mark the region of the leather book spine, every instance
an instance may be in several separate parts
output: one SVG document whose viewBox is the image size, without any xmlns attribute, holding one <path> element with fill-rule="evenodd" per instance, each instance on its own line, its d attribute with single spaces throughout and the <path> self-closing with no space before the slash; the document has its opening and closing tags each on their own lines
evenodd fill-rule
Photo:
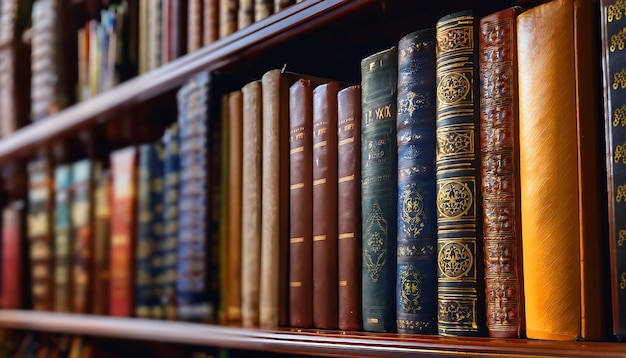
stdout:
<svg viewBox="0 0 626 358">
<path fill-rule="evenodd" d="M 164 64 L 169 63 L 173 59 L 171 56 L 172 39 L 173 35 L 173 17 L 172 7 L 173 5 L 172 0 L 161 0 L 161 44 L 161 51 L 160 49 L 161 57 L 161 63 Z"/>
<path fill-rule="evenodd" d="M 149 163 L 150 201 L 150 234 L 151 246 L 149 263 L 151 280 L 149 296 L 150 298 L 150 317 L 156 319 L 164 319 L 164 307 L 160 301 L 162 294 L 162 285 L 164 273 L 164 253 L 165 231 L 164 218 L 165 212 L 164 201 L 165 197 L 164 174 L 164 170 L 165 150 L 163 141 L 160 139 L 150 144 L 152 154 Z"/>
<path fill-rule="evenodd" d="M 164 38 L 163 33 L 167 31 L 167 28 L 164 28 L 162 18 L 163 13 L 162 0 L 151 0 L 148 5 L 148 35 L 147 39 L 148 43 L 147 45 L 148 57 L 148 70 L 154 70 L 162 65 L 162 45 Z"/>
<path fill-rule="evenodd" d="M 138 74 L 140 75 L 145 73 L 150 70 L 148 63 L 148 47 L 149 39 L 148 35 L 149 31 L 148 22 L 148 8 L 149 0 L 139 0 L 138 30 L 139 34 L 138 39 L 138 45 L 139 49 L 138 54 L 139 57 L 138 62 Z"/>
<path fill-rule="evenodd" d="M 237 31 L 238 27 L 237 22 L 238 22 L 239 0 L 219 0 L 219 38 L 223 38 Z"/>
<path fill-rule="evenodd" d="M 274 0 L 274 13 L 281 11 L 295 3 L 295 1 L 293 0 Z"/>
<path fill-rule="evenodd" d="M 171 10 L 172 14 L 171 35 L 170 58 L 173 60 L 183 56 L 187 53 L 187 32 L 188 4 L 188 0 L 172 0 L 172 5 Z"/>
<path fill-rule="evenodd" d="M 110 158 L 112 181 L 111 204 L 111 230 L 109 296 L 109 314 L 113 316 L 130 317 L 134 312 L 134 271 L 137 213 L 136 209 L 138 152 L 136 147 L 132 146 L 123 149 L 119 149 L 111 153 Z"/>
<path fill-rule="evenodd" d="M 312 210 L 312 171 L 313 165 L 312 149 L 313 111 L 313 98 L 312 85 L 310 81 L 301 79 L 291 86 L 289 92 L 289 116 L 290 130 L 289 134 L 290 150 L 290 203 L 301 203 L 301 205 L 290 205 L 289 284 L 289 322 L 292 327 L 310 328 L 313 324 L 312 293 L 312 235 L 313 231 Z"/>
<path fill-rule="evenodd" d="M 110 197 L 111 193 L 110 172 L 101 168 L 101 166 L 94 166 L 94 173 L 93 206 L 94 213 L 93 230 L 93 263 L 92 274 L 93 282 L 91 291 L 92 293 L 92 308 L 91 313 L 99 315 L 106 315 L 109 311 L 110 264 L 111 234 L 111 205 Z"/>
<path fill-rule="evenodd" d="M 33 310 L 49 311 L 53 309 L 54 291 L 53 275 L 54 271 L 53 258 L 53 229 L 54 225 L 53 218 L 54 208 L 53 177 L 49 159 L 45 155 L 29 163 L 28 167 L 29 179 L 27 235 L 29 240 Z"/>
<path fill-rule="evenodd" d="M 362 249 L 362 301 L 363 327 L 365 331 L 396 332 L 395 297 L 396 257 L 395 253 L 397 228 L 394 222 L 396 217 L 397 183 L 397 148 L 396 144 L 397 92 L 397 49 L 394 47 L 366 57 L 361 62 L 362 93 L 361 154 Z"/>
<path fill-rule="evenodd" d="M 237 21 L 238 31 L 250 25 L 254 22 L 255 8 L 255 0 L 239 0 L 238 12 L 238 16 Z"/>
<path fill-rule="evenodd" d="M 338 268 L 338 329 L 344 330 L 357 331 L 362 328 L 361 303 L 361 199 L 360 187 L 361 171 L 361 85 L 354 85 L 346 88 L 338 92 L 337 99 L 338 114 L 337 163 L 337 246 Z"/>
<path fill-rule="evenodd" d="M 480 22 L 479 65 L 481 89 L 480 96 L 480 136 L 483 207 L 483 231 L 487 326 L 490 337 L 509 338 L 520 337 L 523 327 L 523 286 L 522 277 L 520 197 L 519 176 L 518 96 L 516 19 L 519 8 L 509 8 L 484 17 Z"/>
<path fill-rule="evenodd" d="M 270 16 L 273 12 L 274 0 L 254 0 L 254 22 L 257 22 L 266 18 Z"/>
<path fill-rule="evenodd" d="M 478 72 L 478 62 L 477 22 L 471 10 L 447 15 L 439 20 L 436 27 L 437 49 L 436 72 L 437 77 L 436 128 L 437 148 L 436 161 L 437 173 L 436 177 L 438 240 L 438 330 L 441 335 L 485 335 L 483 254 L 482 249 L 482 221 L 480 181 L 479 123 Z"/>
<path fill-rule="evenodd" d="M 289 87 L 295 79 L 291 76 L 284 74 L 279 70 L 272 70 L 265 73 L 262 78 L 262 170 L 261 249 L 260 292 L 260 327 L 273 328 L 288 325 L 287 289 L 288 285 L 289 196 Z"/>
<path fill-rule="evenodd" d="M 218 194 L 220 203 L 219 212 L 219 246 L 218 251 L 219 259 L 219 292 L 217 318 L 217 323 L 221 325 L 228 325 L 229 321 L 227 316 L 230 298 L 229 293 L 229 286 L 235 283 L 229 282 L 230 268 L 229 255 L 229 237 L 231 230 L 229 222 L 229 213 L 231 189 L 230 176 L 230 144 L 231 140 L 230 135 L 230 112 L 229 103 L 230 93 L 225 93 L 220 96 L 220 115 L 221 129 L 219 141 L 220 145 L 220 158 L 219 162 L 220 168 L 220 186 Z"/>
<path fill-rule="evenodd" d="M 55 217 L 54 254 L 54 310 L 58 312 L 71 312 L 70 296 L 72 297 L 70 282 L 71 264 L 71 250 L 72 246 L 71 233 L 71 192 L 72 176 L 71 166 L 66 164 L 59 165 L 54 169 L 55 197 L 55 208 L 54 213 Z"/>
<path fill-rule="evenodd" d="M 397 251 L 396 308 L 398 333 L 415 334 L 437 334 L 437 285 L 436 250 L 437 244 L 436 171 L 435 161 L 436 139 L 435 73 L 436 55 L 435 28 L 412 32 L 399 41 L 398 48 L 397 141 L 398 164 Z"/>
<path fill-rule="evenodd" d="M 242 300 L 242 322 L 244 327 L 253 327 L 259 325 L 259 301 L 261 258 L 261 239 L 259 233 L 261 233 L 262 157 L 262 81 L 254 81 L 247 84 L 242 88 L 243 100 L 243 158 L 242 177 L 245 178 L 242 185 Z"/>
<path fill-rule="evenodd" d="M 227 300 L 223 303 L 227 305 L 226 310 L 227 322 L 236 324 L 241 322 L 241 282 L 242 240 L 241 231 L 242 209 L 242 205 L 229 205 L 228 210 L 228 228 L 229 228 L 227 269 L 229 286 L 228 284 Z M 229 199 L 234 203 L 242 203 L 242 191 L 243 179 L 242 175 L 243 151 L 243 95 L 241 91 L 235 91 L 229 94 L 229 150 L 229 181 L 228 185 L 229 195 Z"/>
<path fill-rule="evenodd" d="M 337 94 L 340 88 L 338 83 L 330 82 L 316 87 L 313 92 L 313 203 L 313 324 L 315 328 L 328 329 L 336 329 L 338 312 L 337 247 Z"/>
<path fill-rule="evenodd" d="M 619 195 L 626 187 L 626 83 L 619 80 L 626 75 L 626 50 L 620 41 L 626 37 L 626 9 L 622 0 L 602 0 L 601 4 L 602 54 L 605 116 L 604 123 L 606 146 L 606 159 L 608 203 L 608 230 L 611 273 L 612 333 L 622 340 L 626 337 L 626 290 L 620 288 L 623 277 L 626 281 L 626 205 L 626 201 L 623 195 Z"/>
<path fill-rule="evenodd" d="M 203 45 L 206 46 L 218 40 L 219 36 L 219 0 L 204 0 L 203 11 L 204 11 L 203 22 Z"/>
<path fill-rule="evenodd" d="M 92 198 L 93 192 L 93 162 L 89 158 L 72 164 L 71 210 L 72 235 L 73 239 L 71 250 L 71 265 L 72 269 L 70 274 L 72 291 L 71 302 L 71 310 L 75 313 L 85 314 L 91 312 L 91 299 L 94 293 L 91 289 L 93 285 L 93 226 L 93 202 Z"/>
<path fill-rule="evenodd" d="M 179 135 L 178 124 L 175 123 L 167 129 L 164 138 L 164 149 L 165 153 L 164 166 L 164 211 L 163 215 L 164 229 L 164 237 L 162 247 L 163 256 L 162 260 L 162 271 L 163 273 L 161 285 L 161 304 L 164 310 L 164 318 L 168 320 L 175 320 L 177 316 L 176 283 L 177 267 L 177 257 L 179 202 L 179 185 L 180 169 L 179 146 Z"/>
<path fill-rule="evenodd" d="M 0 305 L 3 309 L 14 309 L 25 308 L 23 302 L 26 300 L 24 287 L 27 282 L 24 277 L 25 260 L 24 229 L 25 229 L 23 220 L 24 214 L 24 203 L 21 199 L 8 203 L 2 211 L 2 246 L 1 250 L 2 260 L 1 298 Z"/>
<path fill-rule="evenodd" d="M 188 30 L 187 32 L 188 36 L 187 49 L 189 53 L 196 51 L 202 47 L 203 43 L 202 37 L 203 33 L 203 8 L 202 10 L 204 0 L 189 0 L 188 7 L 188 24 L 187 22 Z"/>
<path fill-rule="evenodd" d="M 603 337 L 604 315 L 601 255 L 602 246 L 600 225 L 602 208 L 600 201 L 600 158 L 606 153 L 600 153 L 599 115 L 598 98 L 596 39 L 595 4 L 588 1 L 559 0 L 536 6 L 517 17 L 519 90 L 520 176 L 526 333 L 529 338 L 562 340 L 585 339 L 599 339 Z M 538 44 L 547 44 L 538 52 Z"/>
<path fill-rule="evenodd" d="M 215 313 L 214 303 L 209 298 L 209 271 L 211 263 L 210 258 L 209 223 L 210 219 L 208 190 L 209 186 L 208 175 L 209 167 L 208 146 L 209 124 L 209 92 L 212 78 L 208 72 L 201 72 L 188 80 L 178 92 L 178 115 L 180 150 L 180 177 L 177 266 L 177 291 L 178 319 L 208 322 Z"/>
</svg>

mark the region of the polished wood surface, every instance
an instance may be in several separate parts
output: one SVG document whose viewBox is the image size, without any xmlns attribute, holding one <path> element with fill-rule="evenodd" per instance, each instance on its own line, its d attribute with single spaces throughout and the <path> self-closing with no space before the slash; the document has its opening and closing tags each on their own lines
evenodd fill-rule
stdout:
<svg viewBox="0 0 626 358">
<path fill-rule="evenodd" d="M 626 357 L 626 344 L 614 343 L 568 341 L 564 342 L 516 339 L 464 338 L 355 332 L 281 329 L 277 330 L 264 330 L 193 323 L 127 318 L 123 318 L 15 310 L 0 310 L 0 327 L 4 328 L 87 335 L 92 336 L 199 345 L 225 348 L 307 355 L 343 357 L 396 357 L 409 355 L 432 356 L 461 356 L 466 355 L 483 357 L 488 356 L 511 357 Z"/>
</svg>

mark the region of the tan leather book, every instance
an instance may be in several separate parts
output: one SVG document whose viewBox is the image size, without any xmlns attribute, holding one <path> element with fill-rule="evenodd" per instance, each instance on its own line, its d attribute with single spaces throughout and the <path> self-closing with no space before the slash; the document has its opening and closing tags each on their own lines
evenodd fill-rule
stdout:
<svg viewBox="0 0 626 358">
<path fill-rule="evenodd" d="M 313 92 L 313 187 L 313 319 L 314 327 L 325 329 L 336 329 L 338 313 L 337 248 L 337 102 L 337 94 L 341 86 L 336 82 L 330 82 L 316 87 Z"/>
<path fill-rule="evenodd" d="M 257 22 L 266 18 L 272 14 L 274 5 L 274 0 L 254 0 L 254 22 Z"/>
<path fill-rule="evenodd" d="M 601 248 L 599 179 L 600 175 L 598 133 L 597 59 L 595 49 L 597 30 L 594 24 L 595 9 L 593 2 L 581 0 L 557 0 L 536 7 L 520 15 L 517 21 L 519 65 L 520 130 L 520 172 L 523 256 L 526 322 L 526 330 L 528 338 L 563 340 L 602 338 L 603 334 L 604 291 L 602 285 L 600 252 Z"/>
<path fill-rule="evenodd" d="M 188 20 L 187 24 L 188 28 L 187 33 L 187 49 L 188 53 L 196 51 L 203 46 L 203 41 L 202 37 L 203 33 L 203 4 L 204 0 L 188 0 L 188 14 L 187 18 Z"/>
<path fill-rule="evenodd" d="M 274 13 L 275 13 L 284 9 L 290 6 L 296 2 L 293 0 L 274 0 Z"/>
<path fill-rule="evenodd" d="M 287 325 L 288 308 L 287 303 L 289 219 L 289 86 L 298 79 L 295 75 L 282 73 L 278 70 L 272 70 L 265 73 L 262 78 L 263 106 L 262 181 L 263 185 L 262 192 L 261 268 L 260 315 L 260 326 L 268 328 Z"/>
<path fill-rule="evenodd" d="M 238 12 L 239 4 L 238 0 L 219 0 L 219 38 L 225 37 L 237 31 L 238 26 L 237 25 Z"/>
<path fill-rule="evenodd" d="M 238 16 L 237 21 L 237 28 L 240 30 L 250 25 L 254 22 L 255 4 L 254 5 L 255 0 L 239 0 Z"/>
<path fill-rule="evenodd" d="M 219 37 L 219 0 L 204 0 L 203 9 L 203 45 L 206 46 L 216 41 Z"/>
<path fill-rule="evenodd" d="M 230 323 L 240 323 L 242 318 L 241 305 L 241 259 L 242 255 L 241 236 L 242 205 L 228 205 L 228 248 L 226 269 L 228 273 L 228 290 L 224 304 L 226 304 L 226 320 Z M 229 126 L 229 147 L 228 151 L 229 165 L 228 172 L 229 180 L 228 184 L 229 200 L 233 203 L 242 203 L 242 188 L 243 180 L 242 176 L 243 146 L 243 95 L 241 91 L 230 92 L 228 100 Z"/>
<path fill-rule="evenodd" d="M 243 150 L 242 173 L 243 182 L 242 187 L 242 236 L 241 240 L 242 252 L 242 322 L 245 327 L 259 326 L 259 300 L 261 257 L 261 238 L 259 234 L 261 230 L 262 160 L 262 94 L 261 81 L 254 81 L 247 84 L 242 88 L 243 100 Z"/>
<path fill-rule="evenodd" d="M 481 137 L 483 209 L 483 223 L 487 325 L 491 337 L 503 337 L 512 338 L 519 337 L 523 328 L 523 303 L 521 245 L 521 220 L 520 209 L 518 111 L 516 17 L 521 8 L 509 8 L 484 17 L 480 23 L 480 45 L 479 65 L 481 88 L 481 100 L 480 125 Z"/>
</svg>

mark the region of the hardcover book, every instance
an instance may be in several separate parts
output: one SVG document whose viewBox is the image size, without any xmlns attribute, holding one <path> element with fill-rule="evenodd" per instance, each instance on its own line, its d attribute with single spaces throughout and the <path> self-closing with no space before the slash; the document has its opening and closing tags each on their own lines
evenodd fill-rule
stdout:
<svg viewBox="0 0 626 358">
<path fill-rule="evenodd" d="M 92 293 L 92 313 L 102 315 L 108 314 L 109 310 L 109 295 L 111 264 L 110 266 L 111 232 L 111 188 L 110 171 L 98 165 L 94 167 L 93 211 L 94 209 L 93 234 L 93 263 L 92 276 L 93 280 Z"/>
<path fill-rule="evenodd" d="M 436 138 L 437 142 L 436 161 L 436 189 L 438 236 L 437 246 L 438 268 L 438 330 L 440 335 L 485 335 L 483 254 L 482 241 L 482 213 L 481 209 L 479 131 L 478 62 L 477 21 L 470 10 L 446 16 L 437 21 L 436 30 L 437 51 L 436 70 Z"/>
<path fill-rule="evenodd" d="M 94 162 L 89 159 L 85 159 L 71 164 L 71 177 L 72 181 L 71 194 L 71 214 L 72 234 L 71 263 L 72 270 L 70 274 L 72 291 L 71 300 L 72 312 L 84 314 L 91 312 L 91 300 L 94 293 L 92 289 L 93 285 L 93 250 L 94 246 L 93 233 L 93 207 L 94 203 L 93 198 L 94 189 L 93 182 L 93 170 Z"/>
<path fill-rule="evenodd" d="M 238 12 L 237 23 L 237 29 L 240 30 L 250 25 L 254 22 L 255 8 L 255 0 L 239 0 Z"/>
<path fill-rule="evenodd" d="M 25 213 L 24 201 L 20 200 L 16 200 L 7 204 L 2 211 L 2 245 L 1 250 L 2 264 L 1 293 L 0 306 L 4 309 L 16 309 L 25 308 L 24 303 L 27 299 L 24 287 L 28 281 L 24 276 L 26 247 L 24 244 L 24 233 L 25 227 L 23 218 Z"/>
<path fill-rule="evenodd" d="M 257 22 L 266 18 L 273 13 L 274 5 L 274 0 L 254 0 L 254 21 Z"/>
<path fill-rule="evenodd" d="M 521 227 L 519 173 L 518 98 L 516 17 L 521 8 L 509 8 L 484 17 L 480 22 L 480 51 L 479 64 L 481 89 L 480 96 L 480 134 L 483 207 L 483 224 L 485 281 L 487 324 L 490 337 L 514 338 L 519 337 L 523 328 L 523 302 L 521 254 Z"/>
<path fill-rule="evenodd" d="M 177 316 L 176 284 L 177 272 L 178 221 L 179 211 L 180 183 L 179 132 L 178 123 L 175 123 L 167 129 L 163 138 L 165 155 L 164 164 L 164 196 L 163 200 L 164 210 L 163 216 L 164 230 L 164 235 L 162 249 L 161 304 L 164 310 L 164 318 L 170 320 L 175 320 Z"/>
<path fill-rule="evenodd" d="M 396 254 L 395 256 L 397 227 L 394 221 L 397 215 L 397 149 L 396 145 L 397 89 L 397 53 L 396 46 L 362 59 L 361 64 L 362 89 L 361 162 L 362 251 L 362 300 L 363 328 L 367 331 L 392 332 L 396 331 L 395 296 Z"/>
<path fill-rule="evenodd" d="M 604 291 L 602 287 L 601 232 L 600 176 L 599 113 L 597 90 L 597 70 L 595 10 L 593 2 L 578 0 L 561 0 L 540 5 L 519 15 L 517 20 L 519 91 L 520 172 L 522 232 L 526 333 L 529 338 L 563 340 L 572 340 L 577 338 L 598 339 L 603 336 L 604 324 Z M 540 43 L 543 51 L 536 51 Z"/>
<path fill-rule="evenodd" d="M 436 120 L 435 93 L 435 70 L 436 54 L 435 29 L 431 28 L 414 32 L 403 37 L 398 43 L 397 144 L 398 157 L 397 226 L 397 263 L 396 300 L 397 328 L 399 333 L 435 334 L 437 330 L 437 258 L 436 254 L 437 240 L 436 182 L 435 151 L 436 147 L 435 124 Z"/>
<path fill-rule="evenodd" d="M 235 32 L 238 28 L 237 24 L 239 5 L 239 0 L 219 0 L 219 37 L 223 38 Z"/>
<path fill-rule="evenodd" d="M 202 40 L 203 32 L 203 6 L 204 0 L 189 0 L 188 5 L 188 20 L 187 27 L 188 25 L 187 36 L 188 34 L 187 42 L 187 47 L 188 53 L 196 51 L 203 46 L 203 38 Z"/>
<path fill-rule="evenodd" d="M 71 291 L 71 258 L 73 243 L 71 239 L 71 231 L 72 227 L 71 218 L 71 195 L 72 173 L 70 164 L 65 164 L 61 165 L 57 165 L 54 170 L 55 196 L 55 208 L 54 213 L 55 217 L 54 252 L 54 310 L 58 312 L 71 312 L 71 305 L 70 298 L 74 295 Z"/>
<path fill-rule="evenodd" d="M 204 0 L 203 9 L 204 12 L 203 17 L 203 45 L 206 46 L 218 40 L 219 36 L 219 0 Z"/>
</svg>

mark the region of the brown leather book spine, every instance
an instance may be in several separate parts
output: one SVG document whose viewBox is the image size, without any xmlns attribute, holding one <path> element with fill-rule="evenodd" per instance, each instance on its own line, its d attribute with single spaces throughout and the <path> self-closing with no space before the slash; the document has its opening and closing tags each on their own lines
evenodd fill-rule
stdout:
<svg viewBox="0 0 626 358">
<path fill-rule="evenodd" d="M 279 70 L 272 70 L 265 73 L 262 79 L 263 103 L 262 188 L 262 199 L 261 264 L 260 323 L 261 327 L 270 328 L 287 325 L 288 244 L 289 232 L 289 127 L 289 87 L 295 79 L 291 76 L 284 74 Z"/>
<path fill-rule="evenodd" d="M 289 322 L 292 327 L 298 327 L 307 328 L 313 326 L 312 291 L 312 235 L 313 231 L 312 210 L 312 159 L 313 97 L 311 82 L 307 80 L 299 80 L 290 87 L 289 98 L 289 115 L 290 131 L 289 135 L 290 147 L 290 204 L 290 216 L 289 309 Z"/>
<path fill-rule="evenodd" d="M 257 22 L 266 18 L 273 13 L 273 9 L 274 1 L 272 0 L 254 0 L 254 21 Z"/>
<path fill-rule="evenodd" d="M 518 106 L 516 16 L 520 8 L 508 8 L 485 17 L 480 21 L 479 66 L 481 85 L 481 107 L 480 118 L 482 169 L 482 183 L 484 223 L 483 228 L 487 325 L 491 337 L 512 338 L 519 337 L 523 327 L 522 276 L 519 165 Z"/>
<path fill-rule="evenodd" d="M 337 208 L 338 234 L 337 238 L 338 266 L 338 329 L 351 331 L 361 330 L 361 209 L 360 194 L 361 138 L 360 134 L 361 124 L 361 87 L 357 85 L 339 91 L 337 98 L 338 105 L 337 182 Z"/>
<path fill-rule="evenodd" d="M 148 66 L 148 70 L 154 70 L 162 65 L 162 50 L 163 46 L 162 44 L 165 39 L 169 39 L 168 35 L 163 37 L 163 33 L 168 32 L 167 28 L 163 26 L 162 0 L 151 0 L 148 4 L 148 38 L 147 36 Z"/>
<path fill-rule="evenodd" d="M 293 0 L 274 0 L 274 13 L 275 13 L 284 9 L 290 6 L 296 2 Z"/>
<path fill-rule="evenodd" d="M 228 205 L 228 224 L 229 228 L 227 269 L 228 271 L 228 290 L 226 304 L 226 315 L 228 323 L 237 323 L 241 322 L 241 257 L 242 253 L 241 240 L 241 231 L 242 205 Z M 241 90 L 230 93 L 228 102 L 229 110 L 229 169 L 229 200 L 235 203 L 242 203 L 242 189 L 243 179 L 242 175 L 243 147 L 243 96 Z"/>
<path fill-rule="evenodd" d="M 138 30 L 139 34 L 138 39 L 139 54 L 138 65 L 138 74 L 140 75 L 145 73 L 149 71 L 148 58 L 148 34 L 149 30 L 148 25 L 148 0 L 139 0 Z"/>
<path fill-rule="evenodd" d="M 250 25 L 254 22 L 255 8 L 255 0 L 239 0 L 238 17 L 237 21 L 238 29 L 240 30 Z"/>
<path fill-rule="evenodd" d="M 587 339 L 598 339 L 602 337 L 604 312 L 601 268 L 600 189 L 598 114 L 596 39 L 597 31 L 594 20 L 595 13 L 594 2 L 580 0 L 559 0 L 540 5 L 521 14 L 517 20 L 519 84 L 520 172 L 522 231 L 526 330 L 528 338 L 563 340 L 570 340 L 580 337 Z"/>
<path fill-rule="evenodd" d="M 219 0 L 204 0 L 203 11 L 204 11 L 203 22 L 203 45 L 206 46 L 216 41 L 219 37 Z"/>
<path fill-rule="evenodd" d="M 238 28 L 237 24 L 239 4 L 238 0 L 219 0 L 219 38 L 225 37 L 235 32 Z"/>
<path fill-rule="evenodd" d="M 188 7 L 188 0 L 172 0 L 171 15 L 171 30 L 172 34 L 170 39 L 171 43 L 170 50 L 170 57 L 172 60 L 180 57 L 187 53 L 187 49 L 186 45 L 187 39 L 187 29 Z"/>
<path fill-rule="evenodd" d="M 161 32 L 161 63 L 164 64 L 168 63 L 175 58 L 170 55 L 172 55 L 173 33 L 174 26 L 173 19 L 173 0 L 161 0 Z"/>
<path fill-rule="evenodd" d="M 111 212 L 110 203 L 110 179 L 109 170 L 101 170 L 99 167 L 94 168 L 94 182 L 93 205 L 94 214 L 93 227 L 93 261 L 92 276 L 93 280 L 91 290 L 92 294 L 92 314 L 103 315 L 108 314 L 109 308 L 109 295 L 110 257 L 109 255 L 111 243 L 110 228 Z"/>
<path fill-rule="evenodd" d="M 23 286 L 26 282 L 23 277 L 24 261 L 23 262 L 25 248 L 24 243 L 24 202 L 19 200 L 9 203 L 3 210 L 2 215 L 2 266 L 1 297 L 0 306 L 4 309 L 14 309 L 25 308 L 23 304 L 25 299 Z"/>
<path fill-rule="evenodd" d="M 188 20 L 187 24 L 188 28 L 187 35 L 188 35 L 187 42 L 187 49 L 188 53 L 194 52 L 199 49 L 203 46 L 203 42 L 202 38 L 203 32 L 203 0 L 189 0 L 188 7 Z"/>
<path fill-rule="evenodd" d="M 332 82 L 315 87 L 313 93 L 313 224 L 313 315 L 314 327 L 325 329 L 337 329 L 338 302 L 337 293 L 338 288 L 337 277 L 337 132 L 337 94 L 340 88 L 338 83 Z"/>
<path fill-rule="evenodd" d="M 259 234 L 261 230 L 262 158 L 262 94 L 261 81 L 254 81 L 249 83 L 242 88 L 243 100 L 243 145 L 242 178 L 244 178 L 242 186 L 242 261 L 242 322 L 245 327 L 259 326 L 259 302 L 261 255 L 261 239 Z"/>
</svg>

